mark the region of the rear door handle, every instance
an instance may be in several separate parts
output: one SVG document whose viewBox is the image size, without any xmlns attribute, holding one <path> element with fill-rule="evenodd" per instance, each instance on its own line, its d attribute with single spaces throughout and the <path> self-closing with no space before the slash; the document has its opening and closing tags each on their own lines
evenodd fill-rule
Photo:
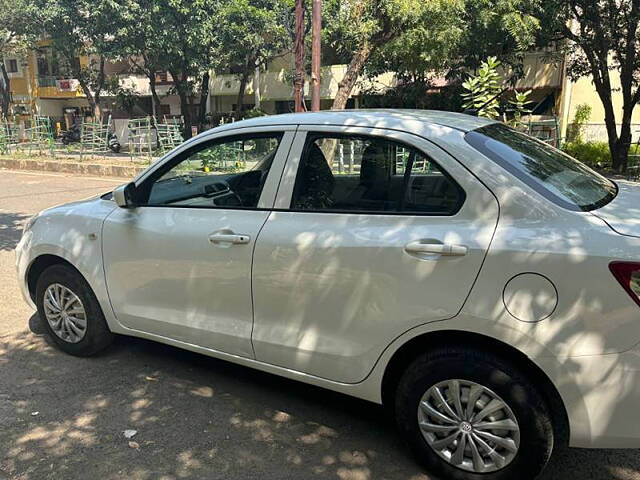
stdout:
<svg viewBox="0 0 640 480">
<path fill-rule="evenodd" d="M 422 243 L 419 241 L 409 242 L 405 247 L 405 251 L 412 253 L 439 255 L 446 256 L 462 256 L 466 255 L 468 250 L 466 246 L 436 243 Z"/>
<path fill-rule="evenodd" d="M 209 235 L 209 241 L 214 244 L 223 244 L 223 243 L 236 245 L 241 244 L 248 244 L 250 241 L 250 236 L 248 235 L 237 234 L 219 233 L 216 233 Z"/>
</svg>

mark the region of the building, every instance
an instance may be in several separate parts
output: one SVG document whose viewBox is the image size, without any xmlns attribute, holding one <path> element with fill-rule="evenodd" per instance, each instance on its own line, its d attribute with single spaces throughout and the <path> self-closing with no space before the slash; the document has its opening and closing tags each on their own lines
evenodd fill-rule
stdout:
<svg viewBox="0 0 640 480">
<path fill-rule="evenodd" d="M 28 116 L 34 114 L 51 117 L 55 122 L 60 123 L 62 129 L 68 128 L 75 118 L 93 115 L 89 104 L 77 80 L 69 77 L 61 70 L 55 53 L 47 41 L 41 41 L 37 49 L 30 52 L 25 58 L 9 57 L 5 58 L 5 66 L 9 75 L 13 114 Z M 143 75 L 132 73 L 131 65 L 127 62 L 112 62 L 105 65 L 106 76 L 117 76 L 121 86 L 130 88 L 138 98 L 128 111 L 119 106 L 113 95 L 108 92 L 102 94 L 102 109 L 116 120 L 125 120 L 129 118 L 150 115 L 153 111 L 148 78 Z M 181 115 L 179 97 L 170 93 L 171 82 L 167 74 L 157 74 L 156 79 L 156 88 L 161 100 L 160 115 L 175 116 Z M 80 57 L 76 60 L 82 65 L 87 65 L 90 59 L 86 57 Z"/>
<path fill-rule="evenodd" d="M 6 57 L 5 63 L 10 79 L 14 112 L 25 115 L 36 114 L 49 116 L 66 129 L 75 117 L 91 114 L 88 103 L 75 79 L 65 77 L 59 70 L 55 53 L 45 41 L 24 59 Z M 573 82 L 567 77 L 564 62 L 551 63 L 545 51 L 526 54 L 523 67 L 524 77 L 517 81 L 516 87 L 520 90 L 533 90 L 531 98 L 536 105 L 536 120 L 557 119 L 560 138 L 565 138 L 568 126 L 573 120 L 578 105 L 586 104 L 592 107 L 591 119 L 585 130 L 586 139 L 607 140 L 603 108 L 589 77 Z M 293 110 L 292 70 L 293 60 L 289 54 L 274 60 L 250 78 L 242 102 L 242 109 L 247 110 L 257 106 L 269 114 L 285 113 Z M 136 94 L 136 101 L 125 110 L 113 97 L 103 96 L 103 110 L 112 115 L 119 135 L 125 134 L 123 126 L 128 118 L 152 115 L 153 109 L 149 80 L 143 75 L 134 74 L 128 62 L 106 64 L 106 74 L 118 77 L 120 84 Z M 237 74 L 211 72 L 207 107 L 211 124 L 216 125 L 221 121 L 227 121 L 235 110 L 240 82 Z M 348 66 L 342 64 L 330 64 L 322 67 L 321 109 L 329 109 Z M 179 97 L 171 92 L 171 84 L 169 74 L 161 73 L 156 76 L 157 90 L 161 100 L 160 116 L 181 116 Z M 363 92 L 377 91 L 381 94 L 396 83 L 396 77 L 389 72 L 371 81 L 362 81 L 354 89 L 347 108 L 357 108 L 362 105 Z M 620 91 L 614 91 L 614 103 L 621 116 L 622 102 Z M 640 129 L 640 109 L 636 109 L 632 122 Z M 308 77 L 305 83 L 305 98 L 310 104 Z M 90 60 L 83 56 L 77 60 L 85 64 Z M 620 82 L 613 71 L 614 85 Z M 438 88 L 447 85 L 443 79 Z M 194 109 L 200 103 L 194 99 Z M 330 55 L 327 63 L 333 63 Z"/>
</svg>

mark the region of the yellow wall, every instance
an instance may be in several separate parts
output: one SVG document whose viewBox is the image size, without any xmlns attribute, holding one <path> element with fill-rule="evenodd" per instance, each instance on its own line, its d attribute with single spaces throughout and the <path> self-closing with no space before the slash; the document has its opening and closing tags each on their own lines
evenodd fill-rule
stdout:
<svg viewBox="0 0 640 480">
<path fill-rule="evenodd" d="M 573 120 L 577 106 L 581 104 L 589 104 L 592 108 L 590 123 L 604 123 L 604 109 L 590 77 L 584 77 L 575 82 L 571 82 L 570 98 L 568 115 L 569 121 Z M 610 72 L 612 82 L 612 86 L 614 90 L 612 97 L 614 109 L 616 113 L 616 120 L 620 122 L 622 114 L 623 101 L 621 92 L 616 90 L 620 88 L 620 78 L 617 71 Z M 640 109 L 636 108 L 633 115 L 632 123 L 640 123 Z"/>
<path fill-rule="evenodd" d="M 18 60 L 20 71 L 18 74 L 13 74 L 10 79 L 10 85 L 12 94 L 16 99 L 16 103 L 24 103 L 30 95 L 34 103 L 36 99 L 41 98 L 64 99 L 71 99 L 85 96 L 81 90 L 68 92 L 59 90 L 56 86 L 38 86 L 37 63 L 35 52 L 30 52 L 25 60 L 21 59 Z M 81 57 L 80 60 L 81 65 L 87 65 L 89 60 L 87 57 Z M 40 42 L 39 46 L 47 46 L 48 42 Z"/>
<path fill-rule="evenodd" d="M 561 120 L 563 134 L 565 138 L 567 128 L 573 121 L 577 107 L 582 104 L 587 104 L 592 108 L 591 116 L 585 129 L 585 136 L 587 140 L 596 140 L 607 141 L 604 114 L 604 108 L 590 77 L 579 78 L 575 83 L 566 78 L 562 94 L 563 112 Z M 620 77 L 617 71 L 610 72 L 613 91 L 612 98 L 617 124 L 619 125 L 621 120 L 623 103 L 622 94 L 620 90 Z M 640 127 L 640 108 L 635 108 L 632 118 L 632 123 L 636 126 L 631 128 L 634 140 L 638 138 Z"/>
</svg>

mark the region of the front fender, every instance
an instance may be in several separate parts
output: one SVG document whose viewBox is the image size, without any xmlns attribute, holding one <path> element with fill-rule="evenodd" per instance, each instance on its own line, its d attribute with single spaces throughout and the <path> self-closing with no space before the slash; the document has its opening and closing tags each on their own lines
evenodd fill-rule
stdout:
<svg viewBox="0 0 640 480">
<path fill-rule="evenodd" d="M 34 307 L 28 285 L 29 271 L 42 255 L 51 255 L 61 258 L 75 267 L 89 284 L 100 304 L 106 320 L 111 330 L 117 330 L 119 326 L 112 312 L 106 286 L 102 256 L 102 225 L 109 212 L 116 208 L 113 202 L 99 199 L 95 199 L 87 202 L 72 204 L 51 210 L 40 216 L 31 229 L 24 236 L 16 250 L 18 274 L 23 293 L 29 304 Z"/>
</svg>

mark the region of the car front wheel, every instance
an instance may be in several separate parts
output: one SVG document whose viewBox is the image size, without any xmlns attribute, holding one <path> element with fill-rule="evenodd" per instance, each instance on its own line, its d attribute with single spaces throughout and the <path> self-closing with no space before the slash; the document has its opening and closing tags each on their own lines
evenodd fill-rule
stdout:
<svg viewBox="0 0 640 480">
<path fill-rule="evenodd" d="M 519 369 L 497 356 L 484 352 L 461 347 L 435 350 L 420 356 L 410 364 L 400 380 L 396 394 L 396 418 L 399 429 L 421 462 L 431 471 L 444 478 L 471 480 L 533 479 L 542 471 L 550 456 L 553 446 L 553 430 L 548 407 L 537 389 Z"/>
<path fill-rule="evenodd" d="M 87 281 L 74 269 L 65 265 L 55 265 L 46 269 L 38 279 L 36 287 L 36 303 L 39 316 L 47 331 L 57 346 L 66 353 L 78 356 L 90 356 L 105 348 L 112 342 L 114 335 L 110 332 L 99 304 Z"/>
</svg>

